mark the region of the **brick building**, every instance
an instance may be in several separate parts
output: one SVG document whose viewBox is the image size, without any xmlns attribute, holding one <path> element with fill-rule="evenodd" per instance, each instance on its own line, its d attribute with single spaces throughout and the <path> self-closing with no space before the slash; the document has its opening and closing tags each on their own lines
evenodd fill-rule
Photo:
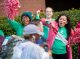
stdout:
<svg viewBox="0 0 80 59">
<path fill-rule="evenodd" d="M 44 10 L 45 8 L 45 0 L 20 0 L 21 5 L 21 9 L 20 7 L 19 12 L 21 13 L 25 11 L 32 11 L 34 13 L 36 10 L 40 9 Z M 1 5 L 2 4 L 4 0 L 0 0 L 0 11 L 0 16 L 5 16 L 4 10 L 3 9 L 3 5 Z"/>
<path fill-rule="evenodd" d="M 20 0 L 21 5 L 21 9 L 20 7 L 19 12 L 21 13 L 25 11 L 32 11 L 34 13 L 36 10 L 41 9 L 45 10 L 45 7 L 49 7 L 48 6 L 52 7 L 54 11 L 58 11 L 67 10 L 72 8 L 79 9 L 80 7 L 80 0 Z M 2 4 L 4 0 L 0 0 L 0 12 L 0 16 L 4 16 L 5 14 L 3 9 L 3 5 L 1 5 L 1 2 Z M 67 5 L 67 3 L 68 3 L 68 4 Z"/>
</svg>

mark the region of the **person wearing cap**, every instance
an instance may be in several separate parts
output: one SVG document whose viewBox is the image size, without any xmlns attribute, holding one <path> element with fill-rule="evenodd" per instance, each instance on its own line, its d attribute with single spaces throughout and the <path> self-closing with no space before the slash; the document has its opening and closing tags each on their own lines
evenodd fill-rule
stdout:
<svg viewBox="0 0 80 59">
<path fill-rule="evenodd" d="M 38 29 L 36 25 L 30 24 L 26 26 L 25 26 L 23 30 L 23 36 L 24 40 L 20 43 L 15 46 L 13 50 L 13 54 L 12 59 L 49 59 L 49 56 L 47 52 L 45 52 L 45 50 L 41 47 L 39 45 L 35 44 L 38 39 L 42 34 L 43 36 L 43 32 L 42 32 L 39 30 Z M 35 54 L 34 55 L 34 53 L 35 53 Z"/>
<path fill-rule="evenodd" d="M 23 30 L 24 26 L 28 25 L 28 23 L 29 25 L 32 19 L 32 13 L 30 12 L 23 12 L 21 16 L 21 19 L 22 23 L 20 23 L 12 19 L 8 19 L 8 22 L 12 29 L 15 31 L 16 35 L 21 36 L 23 35 Z M 5 46 L 8 42 L 9 39 L 10 41 L 11 37 L 12 36 L 6 36 L 3 43 L 6 43 L 4 44 Z"/>
<path fill-rule="evenodd" d="M 9 25 L 10 23 L 11 28 L 15 30 L 16 34 L 16 35 L 21 36 L 22 36 L 24 26 L 28 25 L 31 21 L 32 19 L 32 13 L 30 12 L 23 12 L 21 16 L 21 18 L 22 24 L 17 22 L 17 21 L 9 19 L 8 20 Z"/>
</svg>

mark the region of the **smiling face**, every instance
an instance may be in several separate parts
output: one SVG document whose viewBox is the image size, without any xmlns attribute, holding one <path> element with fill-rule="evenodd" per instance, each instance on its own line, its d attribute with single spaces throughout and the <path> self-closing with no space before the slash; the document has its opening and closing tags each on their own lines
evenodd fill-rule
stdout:
<svg viewBox="0 0 80 59">
<path fill-rule="evenodd" d="M 59 26 L 62 27 L 63 27 L 68 23 L 67 18 L 66 16 L 61 16 L 58 21 L 59 22 Z"/>
<path fill-rule="evenodd" d="M 53 12 L 52 8 L 48 7 L 47 9 L 46 7 L 46 17 L 48 18 L 52 18 L 53 14 Z"/>
<path fill-rule="evenodd" d="M 30 21 L 29 17 L 25 16 L 23 16 L 22 21 L 25 26 L 29 24 L 30 22 Z"/>
</svg>

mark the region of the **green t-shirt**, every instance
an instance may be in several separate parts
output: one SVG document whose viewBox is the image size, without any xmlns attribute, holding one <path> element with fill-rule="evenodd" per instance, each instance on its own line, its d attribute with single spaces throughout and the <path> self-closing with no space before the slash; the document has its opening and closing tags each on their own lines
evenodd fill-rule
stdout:
<svg viewBox="0 0 80 59">
<path fill-rule="evenodd" d="M 43 28 L 44 36 L 43 34 L 44 39 L 47 39 L 48 35 L 49 28 L 47 26 L 43 26 Z"/>
<path fill-rule="evenodd" d="M 4 36 L 4 33 L 1 29 L 0 32 L 0 36 Z"/>
<path fill-rule="evenodd" d="M 56 37 L 53 45 L 52 46 L 52 53 L 55 54 L 65 54 L 66 52 L 66 45 L 61 41 L 57 39 L 61 39 L 57 37 Z M 68 35 L 67 34 L 67 29 L 64 27 L 60 27 L 58 31 L 61 35 L 62 34 L 65 39 L 67 39 Z"/>
<path fill-rule="evenodd" d="M 23 30 L 24 26 L 23 25 L 19 23 L 14 20 L 8 20 L 8 22 L 12 28 L 13 29 L 15 30 L 16 34 L 16 35 L 21 36 L 23 35 Z"/>
</svg>

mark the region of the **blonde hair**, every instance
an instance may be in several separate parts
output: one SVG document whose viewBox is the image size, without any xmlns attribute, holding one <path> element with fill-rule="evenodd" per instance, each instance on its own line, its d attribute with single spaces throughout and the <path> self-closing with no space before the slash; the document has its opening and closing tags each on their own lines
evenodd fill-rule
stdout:
<svg viewBox="0 0 80 59">
<path fill-rule="evenodd" d="M 54 11 L 53 8 L 49 7 L 47 7 L 46 10 L 49 8 L 50 10 L 51 8 L 52 12 Z"/>
</svg>

